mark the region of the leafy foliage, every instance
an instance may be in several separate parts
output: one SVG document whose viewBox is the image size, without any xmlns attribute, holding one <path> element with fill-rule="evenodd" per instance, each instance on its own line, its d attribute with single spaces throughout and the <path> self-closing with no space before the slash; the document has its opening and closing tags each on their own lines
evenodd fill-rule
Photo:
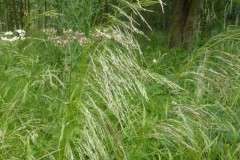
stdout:
<svg viewBox="0 0 240 160">
<path fill-rule="evenodd" d="M 0 40 L 0 159 L 200 159 L 239 159 L 240 147 L 239 124 L 239 63 L 239 29 L 231 29 L 210 39 L 200 48 L 196 48 L 190 53 L 181 49 L 171 50 L 164 48 L 167 37 L 164 33 L 148 35 L 149 43 L 142 31 L 138 29 L 138 23 L 135 18 L 137 15 L 146 23 L 141 12 L 146 6 L 156 3 L 148 0 L 133 2 L 120 0 L 108 6 L 108 12 L 100 12 L 104 5 L 97 9 L 92 1 L 68 1 L 74 12 L 62 10 L 64 24 L 50 36 L 40 31 L 31 37 L 27 31 L 27 39 L 12 41 L 12 42 Z M 83 13 L 88 15 L 75 26 L 74 18 Z M 97 19 L 89 25 L 90 16 Z M 161 40 L 161 47 L 154 41 Z M 80 8 L 84 4 L 86 8 Z"/>
</svg>

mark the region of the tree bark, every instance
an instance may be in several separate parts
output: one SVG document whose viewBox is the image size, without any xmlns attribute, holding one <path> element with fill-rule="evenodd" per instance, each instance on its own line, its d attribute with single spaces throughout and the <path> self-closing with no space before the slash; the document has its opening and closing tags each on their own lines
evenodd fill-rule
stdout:
<svg viewBox="0 0 240 160">
<path fill-rule="evenodd" d="M 45 0 L 44 5 L 44 12 L 46 13 L 48 11 L 47 6 L 47 1 Z M 47 16 L 45 16 L 44 19 L 44 27 L 46 30 L 47 26 Z"/>
<path fill-rule="evenodd" d="M 30 5 L 30 0 L 27 0 L 27 5 L 28 17 L 30 17 L 30 8 L 31 10 Z"/>
<path fill-rule="evenodd" d="M 21 29 L 24 28 L 24 21 L 23 23 L 24 15 L 23 2 L 22 0 L 19 0 L 19 7 L 20 17 L 19 15 L 20 21 L 19 19 L 20 23 L 20 27 Z"/>
<path fill-rule="evenodd" d="M 19 29 L 19 25 L 18 16 L 17 10 L 16 1 L 14 0 L 12 0 L 13 10 L 13 12 L 14 16 L 13 14 L 15 24 L 13 25 L 18 29 Z"/>
<path fill-rule="evenodd" d="M 4 11 L 4 19 L 6 27 L 6 30 L 9 30 L 9 21 L 8 8 L 8 4 L 7 0 L 5 0 L 3 1 Z"/>
<path fill-rule="evenodd" d="M 173 11 L 172 17 L 171 32 L 170 30 L 171 35 L 170 39 L 169 48 L 183 47 L 189 49 L 191 49 L 193 44 L 196 33 L 197 25 L 198 19 L 199 21 L 201 7 L 203 2 L 203 0 L 176 0 L 175 5 Z"/>
</svg>

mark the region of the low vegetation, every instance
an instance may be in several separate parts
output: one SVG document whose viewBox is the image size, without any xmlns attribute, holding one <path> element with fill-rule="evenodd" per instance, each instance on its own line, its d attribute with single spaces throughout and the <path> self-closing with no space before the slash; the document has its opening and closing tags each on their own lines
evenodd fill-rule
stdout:
<svg viewBox="0 0 240 160">
<path fill-rule="evenodd" d="M 193 159 L 200 160 L 204 159 L 215 160 L 222 159 L 236 160 L 240 158 L 240 108 L 240 67 L 239 48 L 240 32 L 239 28 L 229 29 L 205 41 L 203 45 L 196 45 L 192 50 L 176 49 L 167 49 L 166 41 L 167 37 L 164 33 L 153 31 L 152 34 L 146 35 L 135 27 L 135 21 L 130 17 L 118 6 L 113 6 L 114 11 L 125 18 L 120 18 L 106 15 L 110 20 L 104 24 L 91 26 L 88 30 L 46 28 L 37 32 L 33 30 L 26 31 L 20 30 L 2 33 L 0 43 L 0 159 L 19 159 L 38 160 L 49 159 L 53 160 L 70 159 L 91 159 L 95 160 L 127 159 L 131 160 L 146 159 Z M 127 4 L 129 8 L 141 17 L 138 7 Z"/>
</svg>

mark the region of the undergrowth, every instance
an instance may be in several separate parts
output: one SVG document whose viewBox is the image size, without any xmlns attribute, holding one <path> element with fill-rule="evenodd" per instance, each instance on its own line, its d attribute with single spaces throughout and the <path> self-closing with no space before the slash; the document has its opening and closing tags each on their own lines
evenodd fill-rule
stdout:
<svg viewBox="0 0 240 160">
<path fill-rule="evenodd" d="M 236 159 L 240 159 L 239 108 L 239 77 L 240 73 L 239 46 L 240 31 L 236 29 L 218 35 L 212 38 L 201 47 L 189 52 L 181 50 L 170 50 L 158 47 L 154 38 L 161 38 L 149 36 L 150 40 L 149 45 L 137 41 L 133 35 L 143 33 L 135 28 L 134 19 L 128 16 L 119 6 L 129 6 L 134 13 L 139 14 L 138 7 L 122 1 L 120 5 L 112 6 L 114 13 L 124 16 L 114 17 L 108 14 L 109 24 L 94 26 L 86 33 L 69 30 L 63 30 L 60 37 L 51 37 L 47 35 L 40 37 L 30 36 L 23 41 L 10 42 L 0 41 L 0 159 L 57 159 L 160 159 Z M 77 32 L 79 37 L 72 38 Z"/>
</svg>

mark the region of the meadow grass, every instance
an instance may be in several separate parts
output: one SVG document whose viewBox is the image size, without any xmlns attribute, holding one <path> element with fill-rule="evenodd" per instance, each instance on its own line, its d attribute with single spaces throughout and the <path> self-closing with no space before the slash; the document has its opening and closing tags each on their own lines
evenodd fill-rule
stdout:
<svg viewBox="0 0 240 160">
<path fill-rule="evenodd" d="M 150 47 L 142 50 L 143 54 L 138 60 L 133 57 L 129 57 L 134 50 L 128 49 L 108 39 L 101 41 L 96 40 L 93 47 L 89 46 L 84 49 L 91 53 L 84 65 L 77 65 L 78 61 L 84 62 L 80 57 L 83 52 L 78 53 L 84 47 L 72 44 L 65 49 L 42 39 L 27 39 L 23 42 L 11 43 L 1 41 L 1 97 L 0 124 L 1 159 L 239 159 L 239 120 L 239 71 L 238 48 L 232 43 L 238 43 L 235 37 L 239 35 L 234 30 L 234 35 L 227 38 L 226 33 L 217 36 L 212 39 L 204 46 L 190 54 L 179 50 L 173 51 L 165 49 L 149 43 Z M 71 79 L 66 78 L 66 59 L 72 58 L 71 64 Z M 222 41 L 222 36 L 227 39 L 222 42 L 217 41 L 218 36 Z M 83 87 L 84 92 L 78 92 L 79 87 Z M 67 58 L 64 52 L 71 53 Z M 84 76 L 84 84 L 80 84 Z M 85 68 L 85 72 L 78 71 Z M 152 61 L 157 58 L 157 62 Z"/>
<path fill-rule="evenodd" d="M 8 42 L 0 40 L 0 159 L 50 159 L 54 160 L 67 159 L 101 159 L 106 160 L 121 159 L 195 159 L 199 160 L 206 159 L 240 159 L 239 112 L 239 99 L 240 95 L 239 84 L 239 42 L 240 32 L 237 28 L 215 36 L 202 46 L 196 47 L 191 51 L 186 51 L 181 49 L 167 50 L 167 37 L 164 33 L 154 32 L 146 35 L 151 41 L 145 41 L 143 32 L 134 27 L 134 18 L 129 16 L 119 6 L 128 6 L 135 13 L 140 14 L 137 7 L 121 0 L 121 5 L 112 6 L 117 16 L 107 15 L 110 24 L 91 26 L 81 26 L 87 30 L 85 35 L 81 32 L 65 30 L 59 38 L 52 37 L 48 40 L 49 35 L 36 33 L 22 41 Z M 141 38 L 135 37 L 135 34 L 141 34 Z M 78 38 L 72 38 L 78 33 Z"/>
</svg>

